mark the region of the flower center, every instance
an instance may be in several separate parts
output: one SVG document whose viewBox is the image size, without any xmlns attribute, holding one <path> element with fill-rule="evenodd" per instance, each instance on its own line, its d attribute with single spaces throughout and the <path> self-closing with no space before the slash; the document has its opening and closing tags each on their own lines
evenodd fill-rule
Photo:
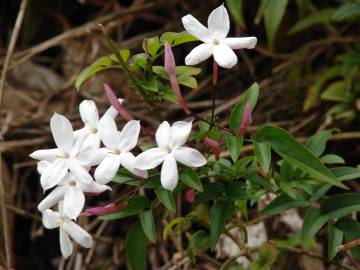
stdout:
<svg viewBox="0 0 360 270">
<path fill-rule="evenodd" d="M 162 148 L 162 152 L 163 151 L 167 153 L 171 153 L 171 149 L 168 147 L 164 147 L 166 148 Z"/>
<path fill-rule="evenodd" d="M 98 128 L 93 127 L 91 128 L 90 129 L 91 133 L 95 134 L 95 132 L 96 134 L 98 130 L 96 129 Z"/>
<path fill-rule="evenodd" d="M 56 156 L 57 158 L 62 159 L 67 159 L 71 156 L 67 153 L 63 153 L 62 155 Z"/>
<path fill-rule="evenodd" d="M 219 40 L 215 38 L 215 40 L 214 38 L 212 42 L 213 44 L 214 45 L 219 45 L 220 43 L 220 41 Z"/>
<path fill-rule="evenodd" d="M 59 226 L 62 226 L 64 223 L 64 219 L 63 218 L 59 218 L 58 222 Z"/>
<path fill-rule="evenodd" d="M 110 152 L 116 155 L 118 155 L 122 152 L 118 149 L 115 149 Z"/>
<path fill-rule="evenodd" d="M 72 181 L 69 181 L 68 185 L 69 183 L 69 186 L 74 187 L 76 186 L 76 182 L 74 180 L 70 180 Z"/>
</svg>

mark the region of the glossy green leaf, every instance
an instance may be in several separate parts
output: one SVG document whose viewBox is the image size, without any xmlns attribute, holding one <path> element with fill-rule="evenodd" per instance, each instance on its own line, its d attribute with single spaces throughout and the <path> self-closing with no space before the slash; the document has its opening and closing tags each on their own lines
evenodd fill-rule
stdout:
<svg viewBox="0 0 360 270">
<path fill-rule="evenodd" d="M 165 227 L 165 228 L 163 232 L 163 239 L 167 239 L 167 237 L 171 230 L 174 234 L 178 234 L 189 229 L 191 226 L 191 220 L 187 217 L 178 217 L 174 219 Z"/>
<path fill-rule="evenodd" d="M 319 209 L 311 207 L 309 207 L 306 212 L 304 218 L 304 222 L 302 227 L 301 234 L 302 241 L 305 241 L 313 237 L 329 219 L 330 218 L 326 215 L 321 214 Z"/>
<path fill-rule="evenodd" d="M 190 76 L 180 76 L 178 77 L 177 78 L 177 79 L 179 83 L 180 84 L 188 87 L 194 89 L 196 89 L 198 85 L 197 86 L 197 82 L 195 78 Z"/>
<path fill-rule="evenodd" d="M 347 103 L 352 101 L 351 92 L 350 94 L 348 83 L 345 81 L 338 81 L 331 83 L 324 91 L 321 95 L 321 99 L 331 101 L 335 101 L 340 102 Z"/>
<path fill-rule="evenodd" d="M 271 163 L 271 151 L 270 144 L 266 142 L 258 142 L 254 140 L 253 142 L 254 146 L 255 155 L 256 159 L 260 165 L 260 166 L 266 174 L 270 171 L 269 170 Z"/>
<path fill-rule="evenodd" d="M 264 208 L 261 212 L 262 215 L 275 215 L 283 212 L 289 209 L 294 208 L 305 207 L 309 206 L 309 202 L 299 194 L 297 194 L 297 199 L 294 199 L 284 193 L 283 193 L 279 195 Z"/>
<path fill-rule="evenodd" d="M 147 254 L 147 244 L 146 237 L 139 221 L 135 222 L 129 229 L 127 233 L 125 241 L 126 249 L 126 253 L 129 264 L 132 270 L 147 270 L 147 262 L 146 258 Z"/>
<path fill-rule="evenodd" d="M 360 2 L 346 2 L 338 8 L 336 10 L 333 14 L 333 16 L 332 18 L 337 21 L 347 20 L 352 19 L 356 20 L 357 19 L 360 17 Z"/>
<path fill-rule="evenodd" d="M 258 252 L 258 258 L 251 263 L 249 270 L 264 270 L 271 269 L 271 267 L 275 262 L 277 258 L 278 252 L 276 245 L 267 243 L 264 243 L 260 248 Z"/>
<path fill-rule="evenodd" d="M 302 31 L 307 29 L 308 28 L 317 24 L 323 23 L 327 23 L 331 22 L 335 9 L 331 8 L 324 8 L 302 19 L 295 24 L 288 32 L 289 35 L 291 35 Z"/>
<path fill-rule="evenodd" d="M 195 261 L 195 256 L 199 255 L 206 251 L 206 250 L 210 248 L 210 236 L 204 231 L 203 230 L 199 230 L 193 234 L 189 242 L 188 250 L 188 254 L 194 263 Z"/>
<path fill-rule="evenodd" d="M 174 212 L 176 211 L 175 201 L 173 192 L 170 191 L 165 189 L 162 187 L 155 189 L 155 192 L 157 196 L 160 201 L 169 211 Z"/>
<path fill-rule="evenodd" d="M 326 146 L 327 141 L 329 140 L 332 134 L 332 130 L 324 130 L 326 131 L 322 131 L 310 137 L 306 144 L 306 145 L 311 152 L 317 157 L 321 156 L 324 153 Z"/>
<path fill-rule="evenodd" d="M 236 162 L 238 159 L 240 155 L 242 146 L 243 144 L 243 136 L 234 136 L 228 133 L 226 134 L 227 144 L 230 154 L 230 156 L 233 162 Z"/>
<path fill-rule="evenodd" d="M 211 183 L 207 184 L 204 184 L 203 187 L 203 192 L 198 192 L 196 196 L 196 203 L 200 203 L 208 201 L 218 199 L 216 198 L 222 197 L 225 192 L 225 187 L 223 184 L 219 183 Z"/>
<path fill-rule="evenodd" d="M 327 164 L 345 164 L 345 160 L 341 157 L 337 155 L 333 154 L 329 154 L 322 156 L 320 159 L 322 163 Z"/>
<path fill-rule="evenodd" d="M 158 52 L 158 51 L 162 46 L 162 44 L 160 42 L 159 37 L 155 36 L 154 37 L 146 38 L 145 41 L 146 49 L 148 53 L 152 56 L 156 56 Z"/>
<path fill-rule="evenodd" d="M 288 3 L 288 0 L 268 0 L 264 12 L 264 16 L 266 32 L 268 40 L 269 47 L 272 48 L 274 43 L 275 37 L 279 26 L 285 13 L 286 7 Z"/>
<path fill-rule="evenodd" d="M 354 212 L 360 211 L 360 194 L 354 193 L 345 193 L 343 194 L 339 194 L 326 198 L 321 204 L 320 210 L 323 215 L 327 215 L 331 218 L 336 218 L 338 219 L 346 216 Z"/>
<path fill-rule="evenodd" d="M 336 228 L 342 231 L 345 237 L 345 241 L 348 242 L 358 239 L 360 239 L 360 223 L 353 219 L 349 218 L 344 218 L 340 220 L 335 224 Z M 355 258 L 359 260 L 360 258 L 360 246 L 356 246 L 350 249 L 350 250 L 352 254 Z"/>
<path fill-rule="evenodd" d="M 329 223 L 328 226 L 328 255 L 329 259 L 333 259 L 337 253 L 336 248 L 342 244 L 343 238 L 343 232 L 334 226 L 333 224 Z"/>
<path fill-rule="evenodd" d="M 241 0 L 226 0 L 226 4 L 230 13 L 233 17 L 237 23 L 239 25 L 243 28 L 246 28 L 245 23 L 243 15 L 243 1 Z"/>
<path fill-rule="evenodd" d="M 262 128 L 258 131 L 255 138 L 257 141 L 270 143 L 272 149 L 283 158 L 295 166 L 321 182 L 325 182 L 339 187 L 347 189 L 347 187 L 341 183 L 329 169 L 322 164 L 320 160 L 303 145 L 300 143 L 286 131 L 281 128 L 269 125 Z"/>
<path fill-rule="evenodd" d="M 257 83 L 254 83 L 249 87 L 243 95 L 242 99 L 241 100 L 234 108 L 231 113 L 229 120 L 229 124 L 230 128 L 234 131 L 238 131 L 243 120 L 243 114 L 244 108 L 247 102 L 249 102 L 251 110 L 251 112 L 254 108 L 256 104 L 259 93 L 259 87 Z"/>
<path fill-rule="evenodd" d="M 145 233 L 147 237 L 151 242 L 156 243 L 157 235 L 155 221 L 152 209 L 150 209 L 140 213 L 140 219 L 143 230 Z"/>
<path fill-rule="evenodd" d="M 229 205 L 227 202 L 223 201 L 216 201 L 214 205 L 211 207 L 210 212 L 210 227 L 211 249 L 214 250 L 221 234 L 223 232 L 225 225 L 227 219 L 229 214 Z"/>
<path fill-rule="evenodd" d="M 343 167 L 339 167 L 331 168 L 331 170 L 336 177 L 341 181 L 353 180 L 354 179 L 360 178 L 360 169 L 352 167 L 345 166 Z"/>
<path fill-rule="evenodd" d="M 160 40 L 163 44 L 164 41 L 168 41 L 171 46 L 176 46 L 185 43 L 195 41 L 198 39 L 196 38 L 185 31 L 182 32 L 177 33 L 175 32 L 169 32 L 163 33 L 161 37 L 160 36 Z"/>
<path fill-rule="evenodd" d="M 229 183 L 228 186 L 225 197 L 231 200 L 243 200 L 250 199 L 250 197 L 247 192 L 246 189 L 246 187 L 244 183 L 237 181 L 233 181 Z"/>
<path fill-rule="evenodd" d="M 180 181 L 181 181 L 188 186 L 197 190 L 201 192 L 203 191 L 203 187 L 199 178 L 198 174 L 191 169 L 189 168 L 185 168 L 180 175 Z"/>
<path fill-rule="evenodd" d="M 124 218 L 135 214 L 139 213 L 150 206 L 148 199 L 142 196 L 133 196 L 135 197 L 131 198 L 126 207 L 118 212 L 107 215 L 101 216 L 100 215 L 99 219 L 106 220 L 111 220 Z"/>
</svg>

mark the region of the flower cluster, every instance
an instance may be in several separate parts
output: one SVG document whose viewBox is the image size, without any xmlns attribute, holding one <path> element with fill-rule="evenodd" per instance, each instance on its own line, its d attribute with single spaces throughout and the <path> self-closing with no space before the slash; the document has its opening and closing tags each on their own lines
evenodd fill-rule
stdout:
<svg viewBox="0 0 360 270">
<path fill-rule="evenodd" d="M 66 117 L 55 113 L 50 120 L 51 131 L 57 148 L 36 151 L 29 155 L 38 161 L 38 171 L 41 176 L 39 180 L 44 191 L 52 189 L 50 193 L 39 203 L 38 208 L 43 214 L 43 223 L 46 228 L 60 228 L 60 243 L 62 254 L 66 258 L 71 254 L 73 247 L 68 235 L 81 245 L 88 248 L 92 246 L 92 237 L 74 222 L 83 210 L 85 203 L 85 193 L 98 194 L 111 189 L 107 184 L 114 178 L 121 165 L 134 175 L 145 179 L 149 176 L 146 170 L 154 168 L 163 163 L 161 171 L 161 183 L 167 190 L 173 190 L 178 184 L 178 173 L 176 161 L 191 167 L 199 167 L 206 164 L 206 160 L 198 150 L 183 146 L 191 132 L 192 122 L 179 121 L 171 125 L 165 121 L 159 127 L 156 133 L 156 140 L 158 147 L 146 151 L 135 157 L 131 151 L 136 147 L 141 128 L 139 120 L 132 120 L 126 123 L 121 131 L 118 130 L 114 119 L 117 115 L 117 111 L 111 106 L 99 120 L 98 111 L 94 102 L 90 100 L 84 100 L 79 107 L 80 115 L 84 125 L 82 129 L 74 131 L 70 122 Z M 51 210 L 58 203 L 58 212 Z M 90 168 L 97 166 L 92 176 Z"/>
</svg>

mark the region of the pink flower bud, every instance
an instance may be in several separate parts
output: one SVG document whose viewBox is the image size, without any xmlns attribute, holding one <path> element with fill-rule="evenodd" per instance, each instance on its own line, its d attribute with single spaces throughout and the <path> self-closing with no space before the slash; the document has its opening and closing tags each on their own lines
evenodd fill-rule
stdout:
<svg viewBox="0 0 360 270">
<path fill-rule="evenodd" d="M 93 216 L 91 215 L 100 216 L 105 215 L 120 211 L 121 210 L 127 207 L 128 203 L 129 202 L 125 202 L 125 203 L 117 205 L 112 203 L 102 207 L 95 207 L 86 209 L 82 214 L 82 215 L 87 216 Z"/>
<path fill-rule="evenodd" d="M 210 147 L 213 151 L 215 155 L 215 159 L 218 160 L 220 159 L 220 154 L 221 150 L 220 147 L 220 143 L 218 141 L 211 139 L 207 137 L 204 139 L 204 143 Z"/>
<path fill-rule="evenodd" d="M 243 118 L 239 131 L 238 130 L 237 135 L 243 135 L 246 131 L 246 130 L 251 123 L 252 121 L 251 111 L 250 104 L 247 102 L 245 105 L 243 113 Z"/>
<path fill-rule="evenodd" d="M 113 107 L 119 112 L 122 117 L 128 121 L 134 120 L 134 118 L 130 113 L 126 111 L 120 103 L 118 99 L 109 85 L 103 83 L 103 86 L 108 100 Z"/>
<path fill-rule="evenodd" d="M 186 201 L 192 204 L 193 202 L 194 204 L 195 198 L 195 189 L 194 189 L 190 188 L 192 189 L 188 189 L 185 194 Z"/>
<path fill-rule="evenodd" d="M 214 59 L 213 64 L 213 85 L 216 86 L 218 82 L 218 72 L 219 68 L 217 63 Z"/>
</svg>

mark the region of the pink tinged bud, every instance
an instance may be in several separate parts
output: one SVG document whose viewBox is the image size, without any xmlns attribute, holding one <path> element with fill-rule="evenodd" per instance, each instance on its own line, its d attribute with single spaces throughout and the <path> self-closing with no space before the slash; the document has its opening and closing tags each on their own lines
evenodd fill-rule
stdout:
<svg viewBox="0 0 360 270">
<path fill-rule="evenodd" d="M 237 135 L 243 135 L 250 124 L 251 124 L 252 120 L 250 104 L 247 102 L 245 105 L 243 113 L 243 118 L 242 123 L 238 132 L 237 131 Z"/>
<path fill-rule="evenodd" d="M 216 61 L 214 59 L 213 64 L 213 85 L 216 86 L 218 82 L 218 73 L 219 67 Z"/>
<path fill-rule="evenodd" d="M 188 189 L 185 194 L 186 201 L 192 204 L 193 202 L 194 204 L 195 198 L 195 189 Z"/>
<path fill-rule="evenodd" d="M 134 120 L 134 118 L 130 113 L 126 111 L 120 103 L 118 99 L 109 85 L 103 83 L 103 86 L 108 100 L 113 107 L 119 112 L 122 117 L 128 121 Z"/>
<path fill-rule="evenodd" d="M 218 141 L 211 139 L 207 137 L 204 139 L 204 143 L 210 147 L 214 153 L 215 155 L 215 159 L 218 160 L 220 159 L 220 154 L 221 150 L 220 147 L 220 143 Z"/>
<path fill-rule="evenodd" d="M 125 202 L 125 203 L 117 205 L 112 203 L 102 207 L 95 207 L 87 209 L 82 213 L 82 215 L 87 216 L 93 216 L 91 215 L 100 216 L 105 215 L 120 211 L 128 206 L 128 202 Z"/>
<path fill-rule="evenodd" d="M 165 59 L 164 63 L 165 69 L 169 77 L 172 88 L 177 98 L 180 105 L 187 114 L 192 114 L 186 102 L 181 93 L 179 84 L 176 77 L 176 66 L 174 56 L 171 48 L 168 42 L 165 42 Z"/>
</svg>

